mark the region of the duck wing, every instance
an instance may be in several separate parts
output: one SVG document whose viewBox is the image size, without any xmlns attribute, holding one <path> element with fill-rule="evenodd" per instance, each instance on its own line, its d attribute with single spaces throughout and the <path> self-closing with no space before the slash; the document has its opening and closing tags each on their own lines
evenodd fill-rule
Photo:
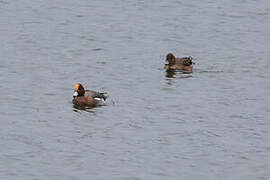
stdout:
<svg viewBox="0 0 270 180">
<path fill-rule="evenodd" d="M 104 100 L 104 102 L 107 98 L 107 94 L 106 96 L 107 93 L 104 92 L 102 93 L 90 90 L 85 90 L 85 96 L 90 96 L 94 98 L 99 98 Z"/>
<path fill-rule="evenodd" d="M 193 64 L 192 60 L 193 58 L 189 56 L 190 57 L 187 57 L 177 58 L 176 61 L 177 64 L 181 64 L 185 66 L 189 66 Z"/>
</svg>

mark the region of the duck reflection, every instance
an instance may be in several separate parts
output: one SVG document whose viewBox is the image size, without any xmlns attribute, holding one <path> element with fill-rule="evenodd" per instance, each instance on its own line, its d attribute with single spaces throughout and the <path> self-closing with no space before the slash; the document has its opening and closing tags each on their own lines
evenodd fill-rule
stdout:
<svg viewBox="0 0 270 180">
<path fill-rule="evenodd" d="M 85 111 L 91 113 L 95 113 L 94 108 L 93 106 L 88 106 L 90 107 L 87 106 L 73 105 L 73 111 L 76 112 Z"/>
<path fill-rule="evenodd" d="M 166 77 L 169 78 L 175 78 L 176 73 L 175 70 L 171 69 L 167 69 L 169 70 L 166 70 Z"/>
<path fill-rule="evenodd" d="M 175 77 L 180 78 L 190 78 L 192 77 L 192 73 L 190 72 L 183 71 L 179 70 L 169 69 L 165 71 L 167 72 L 166 73 L 165 77 L 172 79 L 173 78 L 177 78 Z"/>
</svg>

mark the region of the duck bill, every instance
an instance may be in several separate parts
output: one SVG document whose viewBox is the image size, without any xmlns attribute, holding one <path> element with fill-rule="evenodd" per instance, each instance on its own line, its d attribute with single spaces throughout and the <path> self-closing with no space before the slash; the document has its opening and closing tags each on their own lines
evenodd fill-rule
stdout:
<svg viewBox="0 0 270 180">
<path fill-rule="evenodd" d="M 78 96 L 78 92 L 76 90 L 73 94 L 73 97 L 77 97 Z"/>
</svg>

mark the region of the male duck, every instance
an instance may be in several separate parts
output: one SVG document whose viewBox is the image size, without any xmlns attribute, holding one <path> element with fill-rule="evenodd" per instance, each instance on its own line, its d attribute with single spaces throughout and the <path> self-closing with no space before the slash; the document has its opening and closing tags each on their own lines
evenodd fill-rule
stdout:
<svg viewBox="0 0 270 180">
<path fill-rule="evenodd" d="M 105 94 L 107 93 L 101 93 L 90 90 L 85 90 L 83 86 L 79 83 L 77 83 L 74 88 L 73 99 L 72 101 L 74 105 L 83 106 L 95 107 L 96 106 L 103 105 L 105 100 L 106 100 L 107 96 Z"/>
<path fill-rule="evenodd" d="M 186 72 L 192 72 L 194 62 L 193 64 L 192 60 L 193 58 L 189 56 L 190 57 L 186 57 L 176 58 L 172 53 L 168 53 L 166 57 L 166 61 L 169 63 L 164 65 L 166 66 L 164 68 L 167 70 L 182 70 Z"/>
</svg>

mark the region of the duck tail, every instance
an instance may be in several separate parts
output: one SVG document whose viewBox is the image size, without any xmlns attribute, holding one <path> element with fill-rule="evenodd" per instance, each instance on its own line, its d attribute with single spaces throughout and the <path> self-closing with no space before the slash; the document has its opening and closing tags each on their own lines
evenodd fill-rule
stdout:
<svg viewBox="0 0 270 180">
<path fill-rule="evenodd" d="M 95 97 L 96 98 L 102 99 L 102 100 L 106 101 L 106 100 L 108 96 L 106 92 L 102 93 L 97 93 Z"/>
<path fill-rule="evenodd" d="M 107 93 L 99 93 L 101 94 L 101 98 L 105 99 L 104 100 L 105 102 L 108 97 Z"/>
</svg>

